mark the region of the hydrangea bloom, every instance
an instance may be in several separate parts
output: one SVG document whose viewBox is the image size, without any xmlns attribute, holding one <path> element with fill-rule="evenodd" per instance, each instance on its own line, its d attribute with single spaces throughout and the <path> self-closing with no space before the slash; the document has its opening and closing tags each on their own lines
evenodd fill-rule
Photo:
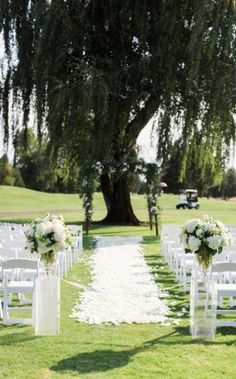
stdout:
<svg viewBox="0 0 236 379">
<path fill-rule="evenodd" d="M 60 251 L 64 250 L 72 244 L 72 236 L 70 228 L 66 226 L 62 217 L 52 216 L 47 213 L 46 217 L 38 218 L 33 221 L 30 226 L 29 229 L 26 233 L 26 246 L 32 253 L 36 253 L 40 255 L 40 259 L 48 263 L 52 263 L 55 259 L 56 254 Z"/>
<path fill-rule="evenodd" d="M 213 256 L 218 253 L 222 251 L 224 246 L 228 245 L 230 242 L 230 235 L 228 230 L 220 221 L 216 221 L 208 216 L 205 215 L 202 220 L 198 219 L 193 219 L 188 221 L 183 228 L 181 235 L 182 244 L 187 251 L 191 251 L 197 254 L 198 259 L 200 263 L 206 267 L 210 264 Z"/>
<path fill-rule="evenodd" d="M 197 251 L 198 251 L 199 248 L 201 244 L 201 240 L 198 238 L 194 236 L 190 236 L 188 240 L 188 246 L 190 250 L 194 252 Z"/>
<path fill-rule="evenodd" d="M 186 223 L 185 228 L 188 233 L 193 233 L 195 229 L 199 222 L 199 220 L 197 219 L 194 219 L 190 220 Z"/>
</svg>

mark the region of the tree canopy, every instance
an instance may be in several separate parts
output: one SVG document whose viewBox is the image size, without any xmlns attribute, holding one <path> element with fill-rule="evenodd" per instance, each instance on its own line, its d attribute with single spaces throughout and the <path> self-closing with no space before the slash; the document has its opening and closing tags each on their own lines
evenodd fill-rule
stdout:
<svg viewBox="0 0 236 379">
<path fill-rule="evenodd" d="M 39 139 L 46 129 L 55 154 L 62 145 L 72 161 L 81 164 L 98 160 L 104 163 L 127 161 L 134 150 L 139 133 L 153 116 L 158 116 L 158 159 L 163 161 L 168 154 L 172 139 L 178 137 L 181 145 L 181 172 L 184 177 L 188 155 L 197 157 L 203 171 L 212 159 L 221 162 L 235 133 L 234 119 L 236 99 L 235 81 L 236 41 L 235 5 L 233 0 L 161 0 L 157 1 L 149 0 L 65 0 L 7 0 L 0 3 L 0 28 L 3 35 L 6 57 L 3 64 L 0 97 L 6 142 L 9 137 L 9 129 L 16 131 L 19 126 L 19 112 L 23 111 L 22 125 L 26 128 L 31 107 L 35 109 Z M 117 205 L 122 192 L 115 176 L 105 171 L 101 178 L 103 182 L 102 188 L 110 200 L 108 211 L 118 212 Z M 130 222 L 133 217 L 131 210 L 122 220 Z M 121 186 L 127 192 L 128 188 L 123 177 Z M 14 117 L 10 120 L 10 106 L 14 109 Z M 122 218 L 112 216 L 114 221 Z"/>
</svg>

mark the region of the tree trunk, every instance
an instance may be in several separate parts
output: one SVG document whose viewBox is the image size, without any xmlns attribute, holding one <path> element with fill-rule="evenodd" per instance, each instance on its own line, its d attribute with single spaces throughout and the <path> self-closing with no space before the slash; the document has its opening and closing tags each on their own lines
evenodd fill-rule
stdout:
<svg viewBox="0 0 236 379">
<path fill-rule="evenodd" d="M 110 179 L 108 174 L 102 174 L 100 178 L 101 188 L 103 195 L 104 200 L 108 213 L 111 209 L 112 201 L 113 190 Z"/>
<path fill-rule="evenodd" d="M 128 181 L 126 177 L 120 177 L 111 185 L 110 179 L 108 175 L 107 175 L 106 179 L 103 174 L 103 179 L 101 176 L 101 186 L 104 198 L 105 203 L 107 207 L 107 216 L 100 222 L 105 224 L 122 225 L 139 225 L 140 222 L 135 215 L 131 204 L 130 193 L 128 185 Z"/>
</svg>

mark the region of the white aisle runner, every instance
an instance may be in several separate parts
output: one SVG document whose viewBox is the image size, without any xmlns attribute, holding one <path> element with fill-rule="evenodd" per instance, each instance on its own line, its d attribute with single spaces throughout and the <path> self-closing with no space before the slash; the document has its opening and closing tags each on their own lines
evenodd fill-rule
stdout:
<svg viewBox="0 0 236 379">
<path fill-rule="evenodd" d="M 136 237 L 97 237 L 97 242 L 95 252 L 91 260 L 93 281 L 91 289 L 86 289 L 82 295 L 80 304 L 76 305 L 73 310 L 72 316 L 83 322 L 91 324 L 112 323 L 116 324 L 121 323 L 152 323 L 165 322 L 167 316 L 169 312 L 166 301 L 160 298 L 162 291 L 157 286 L 144 259 L 142 245 L 141 247 L 142 238 Z"/>
</svg>

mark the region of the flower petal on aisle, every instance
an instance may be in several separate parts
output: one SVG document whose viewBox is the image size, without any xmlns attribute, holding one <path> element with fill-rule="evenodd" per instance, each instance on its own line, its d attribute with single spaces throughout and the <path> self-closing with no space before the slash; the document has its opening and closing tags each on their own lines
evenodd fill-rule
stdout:
<svg viewBox="0 0 236 379">
<path fill-rule="evenodd" d="M 162 323 L 166 321 L 169 313 L 169 309 L 165 300 L 161 298 L 163 294 L 161 289 L 156 284 L 145 261 L 143 253 L 142 242 L 142 238 L 138 237 L 97 237 L 95 251 L 90 263 L 92 266 L 92 288 L 85 290 L 81 296 L 81 302 L 75 306 L 72 312 L 72 316 L 80 321 L 92 324 L 111 323 L 115 324 L 124 323 Z"/>
</svg>

